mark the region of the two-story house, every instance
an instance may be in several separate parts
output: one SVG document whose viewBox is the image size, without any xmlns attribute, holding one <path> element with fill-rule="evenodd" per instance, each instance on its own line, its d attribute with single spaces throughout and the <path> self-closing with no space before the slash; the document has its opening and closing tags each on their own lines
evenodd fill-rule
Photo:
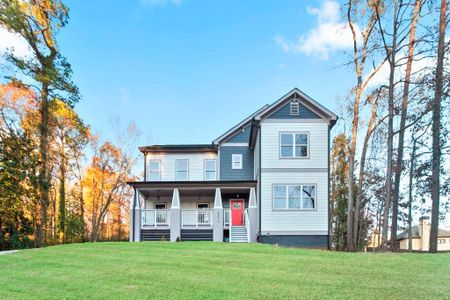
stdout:
<svg viewBox="0 0 450 300">
<path fill-rule="evenodd" d="M 329 243 L 329 163 L 330 131 L 337 119 L 336 115 L 296 88 L 272 104 L 264 106 L 209 144 L 193 145 L 153 145 L 138 148 L 144 154 L 144 181 L 128 183 L 134 188 L 134 196 L 130 203 L 130 241 L 161 240 L 210 240 L 220 242 L 249 242 L 276 243 L 282 245 L 322 248 L 327 248 Z"/>
</svg>

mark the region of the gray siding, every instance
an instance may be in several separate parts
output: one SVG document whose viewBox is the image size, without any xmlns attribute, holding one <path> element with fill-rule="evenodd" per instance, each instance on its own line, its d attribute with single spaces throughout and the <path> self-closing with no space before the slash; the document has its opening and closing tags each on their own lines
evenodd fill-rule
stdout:
<svg viewBox="0 0 450 300">
<path fill-rule="evenodd" d="M 250 125 L 246 125 L 242 131 L 242 129 L 236 134 L 230 138 L 224 141 L 224 142 L 229 143 L 248 143 L 249 141 L 251 128 Z"/>
<path fill-rule="evenodd" d="M 254 160 L 253 151 L 249 147 L 241 146 L 220 146 L 220 180 L 254 180 Z M 232 169 L 232 154 L 242 154 L 243 164 L 243 169 Z"/>
<path fill-rule="evenodd" d="M 281 246 L 296 247 L 312 248 L 321 249 L 328 249 L 328 235 L 272 235 L 268 236 L 262 235 L 260 237 L 260 242 L 263 243 L 273 244 L 277 244 Z"/>
<path fill-rule="evenodd" d="M 320 119 L 320 116 L 319 116 L 308 108 L 304 106 L 304 105 L 300 103 L 299 110 L 299 115 L 293 115 L 295 116 L 290 115 L 290 102 L 286 103 L 286 104 L 276 111 L 269 116 L 268 119 Z"/>
</svg>

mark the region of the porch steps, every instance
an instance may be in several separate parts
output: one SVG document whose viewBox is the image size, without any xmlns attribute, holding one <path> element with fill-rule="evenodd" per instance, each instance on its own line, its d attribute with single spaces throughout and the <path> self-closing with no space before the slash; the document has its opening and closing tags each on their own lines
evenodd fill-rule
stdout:
<svg viewBox="0 0 450 300">
<path fill-rule="evenodd" d="M 230 242 L 233 243 L 246 243 L 248 242 L 247 235 L 247 230 L 245 226 L 231 226 L 230 229 Z"/>
<path fill-rule="evenodd" d="M 142 229 L 141 232 L 141 241 L 160 241 L 164 239 L 167 241 L 171 240 L 170 239 L 170 229 Z"/>
<path fill-rule="evenodd" d="M 181 240 L 184 241 L 213 241 L 213 230 L 211 229 L 181 229 Z"/>
</svg>

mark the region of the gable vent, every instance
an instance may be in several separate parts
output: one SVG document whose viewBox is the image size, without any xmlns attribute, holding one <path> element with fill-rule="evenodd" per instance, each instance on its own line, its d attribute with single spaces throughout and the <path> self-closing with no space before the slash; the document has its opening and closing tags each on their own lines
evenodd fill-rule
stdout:
<svg viewBox="0 0 450 300">
<path fill-rule="evenodd" d="M 298 116 L 299 114 L 299 102 L 295 101 L 292 101 L 290 104 L 290 115 L 294 115 Z"/>
</svg>

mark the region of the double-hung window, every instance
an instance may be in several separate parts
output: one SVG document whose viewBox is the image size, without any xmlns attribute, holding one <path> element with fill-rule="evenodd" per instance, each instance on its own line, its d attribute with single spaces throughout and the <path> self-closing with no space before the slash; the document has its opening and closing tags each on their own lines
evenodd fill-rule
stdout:
<svg viewBox="0 0 450 300">
<path fill-rule="evenodd" d="M 242 169 L 242 161 L 243 157 L 242 154 L 232 154 L 232 169 Z"/>
<path fill-rule="evenodd" d="M 307 158 L 309 155 L 309 133 L 280 133 L 280 158 Z"/>
<path fill-rule="evenodd" d="M 187 181 L 189 177 L 189 160 L 187 159 L 178 159 L 180 160 L 176 160 L 176 180 L 179 181 Z"/>
<path fill-rule="evenodd" d="M 273 185 L 273 209 L 316 209 L 316 185 Z"/>
<path fill-rule="evenodd" d="M 148 180 L 151 181 L 160 181 L 161 179 L 161 169 L 160 160 L 151 160 L 149 161 Z"/>
<path fill-rule="evenodd" d="M 204 177 L 206 181 L 215 180 L 216 180 L 217 166 L 216 160 L 212 159 L 209 159 L 204 161 Z"/>
</svg>

